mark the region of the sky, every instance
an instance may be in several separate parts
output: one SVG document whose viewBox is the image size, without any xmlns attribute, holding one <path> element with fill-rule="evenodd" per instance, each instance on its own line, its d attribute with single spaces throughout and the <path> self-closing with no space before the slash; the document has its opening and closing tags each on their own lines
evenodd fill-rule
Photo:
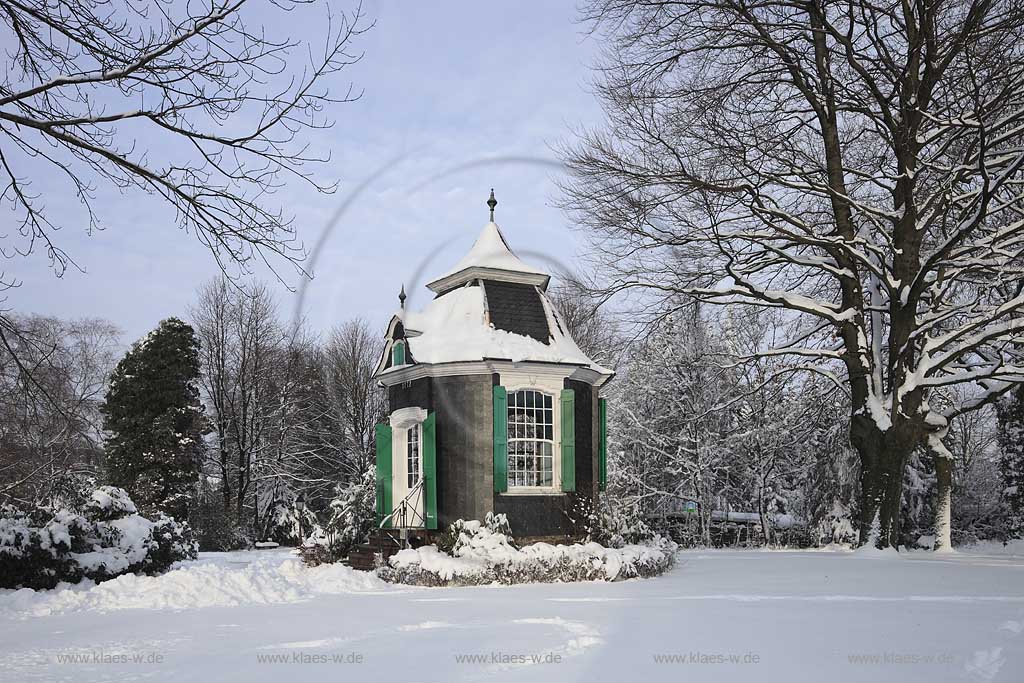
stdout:
<svg viewBox="0 0 1024 683">
<path fill-rule="evenodd" d="M 440 3 L 366 2 L 363 10 L 376 25 L 352 46 L 365 56 L 329 82 L 337 93 L 351 82 L 363 97 L 331 108 L 334 128 L 309 135 L 314 148 L 330 155 L 332 161 L 315 169 L 319 180 L 341 182 L 336 193 L 324 196 L 294 181 L 275 193 L 275 201 L 294 218 L 299 236 L 310 252 L 322 237 L 323 246 L 305 266 L 314 270 L 299 311 L 313 329 L 322 332 L 349 319 L 361 316 L 381 331 L 397 305 L 398 290 L 405 283 L 411 307 L 421 308 L 429 294 L 423 283 L 448 270 L 468 249 L 487 220 L 486 198 L 493 186 L 498 200 L 496 219 L 514 250 L 530 262 L 554 270 L 572 268 L 584 246 L 568 215 L 554 205 L 559 195 L 556 144 L 571 139 L 574 130 L 600 122 L 600 108 L 590 91 L 591 67 L 600 46 L 577 20 L 575 3 L 454 2 Z M 123 330 L 125 344 L 140 337 L 166 316 L 187 317 L 198 286 L 219 273 L 213 258 L 193 236 L 180 232 L 171 208 L 133 191 L 122 195 L 100 185 L 96 206 L 107 229 L 87 235 L 69 189 L 48 177 L 34 179 L 49 208 L 65 224 L 56 239 L 80 267 L 55 278 L 42 251 L 11 264 L 23 285 L 8 293 L 7 308 L 65 318 L 102 317 Z M 271 286 L 285 319 L 295 315 L 303 278 L 291 268 L 278 268 L 284 283 L 265 270 L 254 273 Z M 324 34 L 324 6 L 294 11 L 288 30 L 316 44 Z M 348 206 L 334 226 L 329 222 L 340 206 Z M 276 17 L 267 19 L 269 29 L 279 28 Z M 155 145 L 149 154 L 168 152 Z"/>
</svg>

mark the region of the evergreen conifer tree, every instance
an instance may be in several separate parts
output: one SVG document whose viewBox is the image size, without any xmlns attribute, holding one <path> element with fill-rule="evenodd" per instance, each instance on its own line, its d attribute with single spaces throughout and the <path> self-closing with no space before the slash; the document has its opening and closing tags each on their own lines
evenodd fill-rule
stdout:
<svg viewBox="0 0 1024 683">
<path fill-rule="evenodd" d="M 134 344 L 114 370 L 103 409 L 104 416 L 106 469 L 109 482 L 128 491 L 142 513 L 163 512 L 179 519 L 187 518 L 195 495 L 206 423 L 199 395 L 199 342 L 191 326 L 174 317 L 161 322 L 156 329 Z"/>
</svg>

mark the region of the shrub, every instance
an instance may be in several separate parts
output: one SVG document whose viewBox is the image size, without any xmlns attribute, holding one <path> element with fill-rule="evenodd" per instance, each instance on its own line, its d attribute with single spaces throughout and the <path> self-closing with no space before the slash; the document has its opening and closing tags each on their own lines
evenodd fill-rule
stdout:
<svg viewBox="0 0 1024 683">
<path fill-rule="evenodd" d="M 477 585 L 494 583 L 511 584 L 534 582 L 609 580 L 654 576 L 670 567 L 676 546 L 672 541 L 657 536 L 644 544 L 623 545 L 619 548 L 608 548 L 594 542 L 558 546 L 539 542 L 517 549 L 507 532 L 507 521 L 498 515 L 481 522 L 460 520 L 450 526 L 439 545 L 403 550 L 390 559 L 389 565 L 378 570 L 380 577 L 391 582 L 424 586 Z"/>
<path fill-rule="evenodd" d="M 460 555 L 463 549 L 483 544 L 494 544 L 506 546 L 511 549 L 517 548 L 512 534 L 506 514 L 488 512 L 483 523 L 476 521 L 457 520 L 450 525 L 435 545 L 440 551 L 452 556 Z"/>
<path fill-rule="evenodd" d="M 298 510 L 294 500 L 277 500 L 271 506 L 268 513 L 266 526 L 261 540 L 271 541 L 283 546 L 297 546 L 302 545 L 306 538 L 320 536 L 320 524 L 315 514 L 308 508 Z"/>
<path fill-rule="evenodd" d="M 375 513 L 375 472 L 369 469 L 360 479 L 338 486 L 333 499 L 329 505 L 330 515 L 324 529 L 310 539 L 310 543 L 303 549 L 303 558 L 308 565 L 313 566 L 324 563 L 336 562 L 346 557 L 359 544 L 365 542 L 374 525 Z"/>
<path fill-rule="evenodd" d="M 21 586 L 36 588 L 51 588 L 61 581 L 78 582 L 84 575 L 70 554 L 71 547 L 81 548 L 83 533 L 80 529 L 79 518 L 71 518 L 70 513 L 55 518 L 41 528 L 32 526 L 32 520 L 23 512 L 8 506 L 0 519 L 0 588 L 13 588 Z"/>
<path fill-rule="evenodd" d="M 240 523 L 233 508 L 225 509 L 224 498 L 216 492 L 202 492 L 192 513 L 190 521 L 201 551 L 228 551 L 246 549 L 252 546 L 253 540 L 244 525 Z"/>
<path fill-rule="evenodd" d="M 111 486 L 100 486 L 92 494 L 83 507 L 84 514 L 94 521 L 106 521 L 120 518 L 137 513 L 137 509 L 125 490 Z"/>
<path fill-rule="evenodd" d="M 831 510 L 821 518 L 817 526 L 816 531 L 818 545 L 839 544 L 856 544 L 857 534 L 854 525 L 852 512 L 848 506 L 837 500 L 833 502 Z"/>
<path fill-rule="evenodd" d="M 150 547 L 143 570 L 146 574 L 153 574 L 163 572 L 170 568 L 173 563 L 185 559 L 193 559 L 197 557 L 198 545 L 195 535 L 187 523 L 180 522 L 169 516 L 160 514 L 152 525 L 151 536 L 153 543 Z"/>
<path fill-rule="evenodd" d="M 100 487 L 83 503 L 81 511 L 62 509 L 51 512 L 39 508 L 29 514 L 9 506 L 0 511 L 0 588 L 52 588 L 60 582 L 74 583 L 86 578 L 101 582 L 128 572 L 158 573 L 164 571 L 177 561 L 196 558 L 197 547 L 188 525 L 162 515 L 154 522 L 134 513 L 135 506 L 123 490 L 112 487 Z M 44 517 L 49 518 L 44 524 L 38 521 Z"/>
<path fill-rule="evenodd" d="M 575 522 L 582 525 L 586 532 L 588 540 L 610 548 L 620 548 L 629 544 L 639 544 L 649 542 L 655 537 L 655 533 L 644 520 L 642 514 L 634 507 L 618 504 L 607 496 L 602 496 L 596 507 L 591 506 L 586 499 L 579 499 L 571 515 Z"/>
</svg>

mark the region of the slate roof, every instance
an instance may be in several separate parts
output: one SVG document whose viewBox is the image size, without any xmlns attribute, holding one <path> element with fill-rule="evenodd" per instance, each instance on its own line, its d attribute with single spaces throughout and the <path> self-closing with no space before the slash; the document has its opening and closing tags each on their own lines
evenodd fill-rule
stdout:
<svg viewBox="0 0 1024 683">
<path fill-rule="evenodd" d="M 535 286 L 526 284 L 491 280 L 485 280 L 484 284 L 490 321 L 495 328 L 535 339 L 545 344 L 549 343 L 551 335 L 544 305 Z"/>
<path fill-rule="evenodd" d="M 557 315 L 545 293 L 550 276 L 539 269 L 528 265 L 513 253 L 497 225 L 492 222 L 486 225 L 470 252 L 445 276 L 426 285 L 437 295 L 421 310 L 399 309 L 389 323 L 386 345 L 376 371 L 378 376 L 403 370 L 391 366 L 390 357 L 394 340 L 406 340 L 406 365 L 427 365 L 494 360 L 561 364 L 588 367 L 607 377 L 613 372 L 598 365 L 585 354 L 558 322 Z"/>
</svg>

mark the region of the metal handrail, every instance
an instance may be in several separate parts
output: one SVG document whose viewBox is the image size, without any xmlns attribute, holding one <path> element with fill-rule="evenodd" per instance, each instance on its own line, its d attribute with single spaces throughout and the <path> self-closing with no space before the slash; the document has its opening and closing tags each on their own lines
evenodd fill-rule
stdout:
<svg viewBox="0 0 1024 683">
<path fill-rule="evenodd" d="M 425 518 L 419 511 L 419 502 L 425 479 L 421 477 L 414 486 L 391 512 L 387 515 L 383 517 L 378 525 L 378 529 L 383 529 L 386 524 L 394 519 L 396 512 L 401 512 L 400 521 L 396 528 L 410 528 L 410 525 L 406 525 L 408 512 L 410 507 L 414 515 L 411 520 L 414 522 L 419 521 L 421 526 L 425 526 Z"/>
<path fill-rule="evenodd" d="M 407 529 L 408 513 L 410 508 L 414 514 L 412 521 L 420 520 L 420 526 L 425 526 L 425 517 L 419 513 L 419 502 L 425 480 L 422 476 L 414 486 L 391 512 L 382 518 L 378 525 L 377 532 L 378 552 L 383 560 L 383 538 L 385 525 L 395 518 L 396 513 L 400 513 L 398 529 Z"/>
</svg>

